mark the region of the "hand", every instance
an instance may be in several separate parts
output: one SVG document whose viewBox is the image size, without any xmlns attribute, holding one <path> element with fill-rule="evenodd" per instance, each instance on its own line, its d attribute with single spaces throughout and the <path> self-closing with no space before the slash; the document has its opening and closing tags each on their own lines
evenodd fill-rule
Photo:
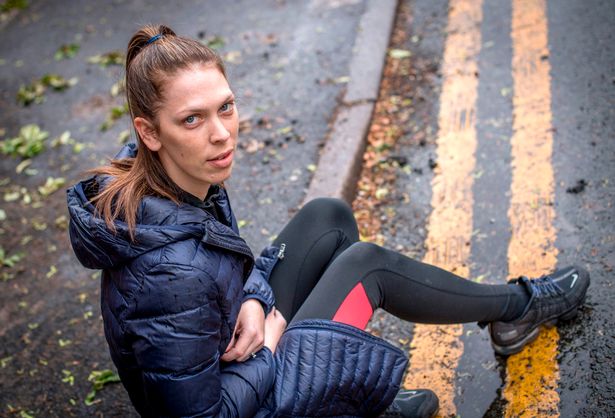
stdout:
<svg viewBox="0 0 615 418">
<path fill-rule="evenodd" d="M 265 340 L 264 345 L 268 348 L 274 353 L 280 339 L 286 327 L 287 323 L 282 314 L 274 308 L 271 311 L 267 316 L 265 320 Z"/>
<path fill-rule="evenodd" d="M 263 346 L 265 338 L 265 316 L 263 308 L 259 301 L 252 299 L 247 299 L 241 306 L 238 316 L 233 336 L 221 360 L 229 362 L 234 360 L 242 362 L 250 358 L 251 354 L 260 350 Z"/>
</svg>

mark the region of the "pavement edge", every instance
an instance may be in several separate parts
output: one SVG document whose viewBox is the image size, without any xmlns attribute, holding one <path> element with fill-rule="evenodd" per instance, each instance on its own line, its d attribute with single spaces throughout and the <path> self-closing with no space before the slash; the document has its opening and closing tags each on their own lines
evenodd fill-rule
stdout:
<svg viewBox="0 0 615 418">
<path fill-rule="evenodd" d="M 367 136 L 375 103 L 378 96 L 384 65 L 398 5 L 398 0 L 368 0 L 366 10 L 359 23 L 358 34 L 353 47 L 353 53 L 350 63 L 350 80 L 340 108 L 327 135 L 326 143 L 321 152 L 316 170 L 305 195 L 303 204 L 317 197 L 334 197 L 343 199 L 350 203 L 354 198 L 357 180 L 362 164 L 362 157 L 365 149 Z"/>
</svg>

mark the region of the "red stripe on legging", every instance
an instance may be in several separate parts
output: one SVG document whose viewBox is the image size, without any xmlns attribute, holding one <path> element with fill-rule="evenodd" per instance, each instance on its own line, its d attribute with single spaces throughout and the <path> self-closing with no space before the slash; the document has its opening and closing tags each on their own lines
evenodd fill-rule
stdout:
<svg viewBox="0 0 615 418">
<path fill-rule="evenodd" d="M 373 313 L 373 310 L 362 283 L 358 283 L 345 298 L 334 316 L 332 320 L 351 325 L 364 330 Z"/>
</svg>

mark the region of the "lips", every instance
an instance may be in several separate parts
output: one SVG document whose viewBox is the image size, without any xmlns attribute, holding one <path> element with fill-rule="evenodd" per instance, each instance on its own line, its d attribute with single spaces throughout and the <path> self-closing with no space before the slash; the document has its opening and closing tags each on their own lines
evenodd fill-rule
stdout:
<svg viewBox="0 0 615 418">
<path fill-rule="evenodd" d="M 211 159 L 207 160 L 207 162 L 219 168 L 225 168 L 227 167 L 232 163 L 233 159 L 233 148 L 222 153 Z"/>
<path fill-rule="evenodd" d="M 226 156 L 227 158 L 228 154 L 232 153 L 233 150 L 231 149 L 229 150 L 224 152 L 209 160 L 207 161 L 210 161 L 223 160 Z"/>
</svg>

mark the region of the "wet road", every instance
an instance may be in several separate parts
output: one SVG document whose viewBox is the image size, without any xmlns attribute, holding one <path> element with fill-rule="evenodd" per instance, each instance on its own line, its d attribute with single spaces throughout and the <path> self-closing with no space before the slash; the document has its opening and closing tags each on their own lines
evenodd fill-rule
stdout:
<svg viewBox="0 0 615 418">
<path fill-rule="evenodd" d="M 357 27 L 365 7 L 364 0 L 313 1 L 180 1 L 126 1 L 98 2 L 33 0 L 25 10 L 0 15 L 0 140 L 17 137 L 22 125 L 34 123 L 49 134 L 46 150 L 16 172 L 23 159 L 0 156 L 1 242 L 3 263 L 15 255 L 24 255 L 13 267 L 2 266 L 0 285 L 0 416 L 135 416 L 125 391 L 118 384 L 105 386 L 88 407 L 84 402 L 93 385 L 87 380 L 92 371 L 112 368 L 100 321 L 98 274 L 81 268 L 71 251 L 67 240 L 64 185 L 46 197 L 37 189 L 50 177 L 67 185 L 83 177 L 82 172 L 111 158 L 121 146 L 117 137 L 130 127 L 126 116 L 119 117 L 106 131 L 100 128 L 124 99 L 109 92 L 122 76 L 121 66 L 88 63 L 89 57 L 124 49 L 130 36 L 140 23 L 165 22 L 179 34 L 198 38 L 217 46 L 226 62 L 231 84 L 236 94 L 241 121 L 240 146 L 232 179 L 227 184 L 243 234 L 255 253 L 271 240 L 301 203 L 340 94 L 344 88 Z M 56 73 L 68 79 L 77 76 L 77 84 L 60 93 L 47 88 L 44 103 L 20 106 L 15 98 L 20 88 L 49 73 Z M 80 47 L 75 56 L 57 61 L 53 57 L 61 45 L 74 43 Z M 51 144 L 66 130 L 76 143 Z"/>
<path fill-rule="evenodd" d="M 615 263 L 614 203 L 615 199 L 615 100 L 614 6 L 608 1 L 522 1 L 402 0 L 391 47 L 406 51 L 389 60 L 374 118 L 359 196 L 354 204 L 364 237 L 484 283 L 500 283 L 519 272 L 535 275 L 576 261 L 591 270 L 593 283 L 579 319 L 532 345 L 530 363 L 522 355 L 507 363 L 493 356 L 486 333 L 471 325 L 449 328 L 419 328 L 379 312 L 371 323 L 372 331 L 407 349 L 412 361 L 405 386 L 429 386 L 441 396 L 443 416 L 608 416 L 615 408 L 615 392 L 609 383 L 615 377 L 612 280 Z M 230 187 L 242 231 L 255 252 L 269 241 L 301 202 L 344 82 L 356 29 L 365 4 L 359 0 L 266 1 L 196 2 L 55 2 L 30 1 L 31 6 L 0 23 L 0 140 L 16 136 L 22 124 L 37 123 L 54 138 L 66 130 L 85 148 L 78 153 L 68 145 L 50 146 L 19 174 L 14 172 L 21 159 L 0 158 L 2 203 L 2 260 L 22 251 L 27 256 L 11 268 L 3 268 L 0 286 L 0 416 L 134 416 L 127 397 L 119 384 L 106 386 L 88 407 L 83 402 L 92 387 L 87 380 L 91 371 L 111 368 L 99 318 L 98 276 L 81 268 L 70 252 L 66 238 L 62 189 L 46 197 L 38 189 L 49 175 L 70 183 L 118 149 L 118 135 L 129 126 L 125 116 L 104 133 L 98 129 L 121 99 L 108 93 L 121 76 L 120 67 L 87 64 L 87 57 L 123 48 L 136 22 L 158 21 L 160 16 L 178 32 L 213 42 L 220 35 L 234 90 L 239 94 L 243 145 Z M 78 84 L 61 93 L 47 91 L 45 103 L 21 107 L 14 100 L 20 85 L 52 72 L 79 79 Z M 55 62 L 53 55 L 60 45 L 73 42 L 82 47 L 74 58 Z"/>
<path fill-rule="evenodd" d="M 388 246 L 482 283 L 499 283 L 519 275 L 537 276 L 576 262 L 591 271 L 592 282 L 584 308 L 576 321 L 546 332 L 523 352 L 506 360 L 494 357 L 486 331 L 471 324 L 441 327 L 408 324 L 380 312 L 372 322 L 371 330 L 406 348 L 411 358 L 405 383 L 406 387 L 430 387 L 440 395 L 442 416 L 555 416 L 570 417 L 611 416 L 615 410 L 615 393 L 608 382 L 615 377 L 613 317 L 614 305 L 612 282 L 615 263 L 615 229 L 613 222 L 615 195 L 615 57 L 614 42 L 615 6 L 608 1 L 426 1 L 419 0 L 402 2 L 391 47 L 412 52 L 410 58 L 389 59 L 374 119 L 359 194 L 354 204 L 362 223 L 364 235 Z M 366 207 L 371 209 L 369 215 L 362 216 Z"/>
</svg>

